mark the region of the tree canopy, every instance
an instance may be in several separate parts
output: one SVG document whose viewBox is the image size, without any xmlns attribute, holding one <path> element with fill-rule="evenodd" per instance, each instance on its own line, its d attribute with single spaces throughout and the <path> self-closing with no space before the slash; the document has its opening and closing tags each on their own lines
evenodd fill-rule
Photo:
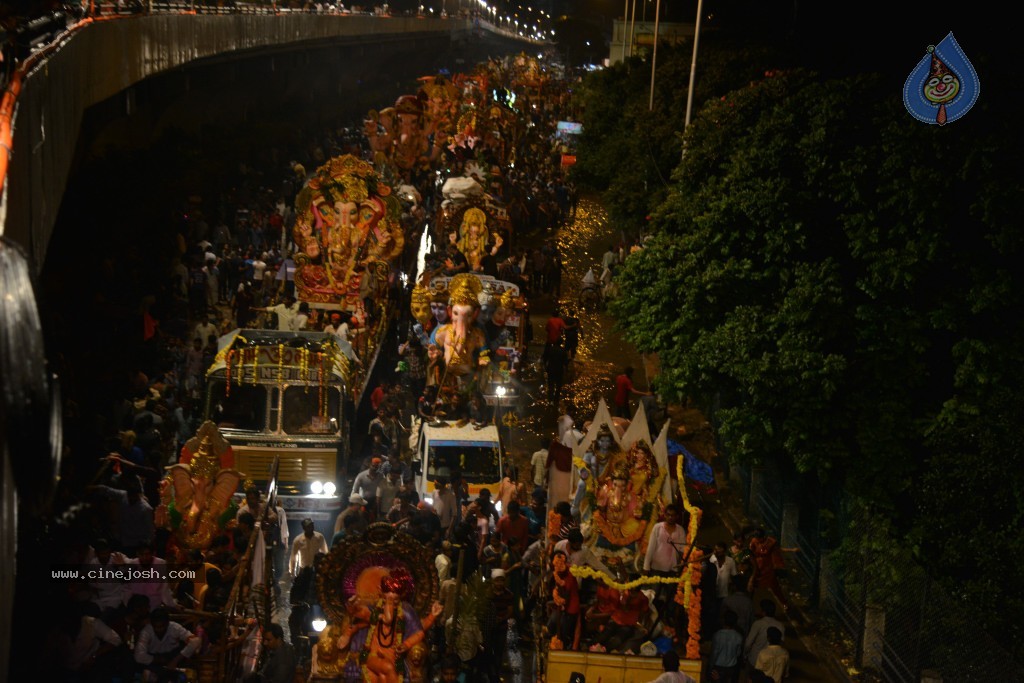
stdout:
<svg viewBox="0 0 1024 683">
<path fill-rule="evenodd" d="M 953 581 L 982 605 L 997 608 L 995 587 L 1024 579 L 1024 545 L 1017 535 L 1023 511 L 1021 462 L 1024 348 L 1022 253 L 1024 230 L 1014 214 L 1022 182 L 1016 167 L 1023 149 L 1009 112 L 980 103 L 965 119 L 944 127 L 922 125 L 909 117 L 887 81 L 869 75 L 830 80 L 802 70 L 778 71 L 706 103 L 685 134 L 686 154 L 652 211 L 651 238 L 617 275 L 623 296 L 612 307 L 620 326 L 642 351 L 658 353 L 662 370 L 657 387 L 670 398 L 693 398 L 715 408 L 715 422 L 731 456 L 743 462 L 777 462 L 821 482 L 841 485 L 850 496 L 887 515 L 907 548 L 917 548 L 928 569 Z M 978 561 L 996 547 L 1010 556 L 995 565 Z M 1020 589 L 1000 598 L 1024 607 Z M 1008 629 L 1020 629 L 1007 617 L 996 621 Z M 611 132 L 615 126 L 606 119 L 597 128 Z M 587 94 L 595 101 L 606 82 Z"/>
</svg>

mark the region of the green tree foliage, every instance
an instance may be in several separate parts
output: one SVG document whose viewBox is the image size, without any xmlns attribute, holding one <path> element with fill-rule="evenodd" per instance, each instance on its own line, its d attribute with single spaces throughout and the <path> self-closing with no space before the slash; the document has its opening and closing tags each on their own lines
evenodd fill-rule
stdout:
<svg viewBox="0 0 1024 683">
<path fill-rule="evenodd" d="M 581 96 L 584 130 L 578 145 L 578 163 L 573 172 L 577 183 L 600 191 L 613 221 L 622 227 L 635 228 L 664 200 L 669 191 L 671 174 L 681 157 L 681 131 L 684 126 L 692 52 L 692 43 L 684 43 L 676 46 L 663 44 L 658 48 L 653 109 L 650 94 L 650 55 L 635 56 L 606 69 L 589 74 L 583 85 Z M 787 63 L 785 53 L 777 48 L 745 43 L 741 45 L 734 39 L 712 33 L 702 39 L 701 65 L 695 87 L 694 106 L 695 112 L 707 101 L 763 76 L 763 64 L 780 65 Z"/>
<path fill-rule="evenodd" d="M 774 74 L 706 105 L 687 132 L 687 155 L 653 221 L 654 235 L 643 250 L 629 258 L 619 278 L 623 295 L 612 308 L 621 326 L 641 350 L 660 354 L 660 388 L 674 398 L 691 397 L 717 407 L 715 418 L 731 455 L 744 461 L 775 460 L 835 485 L 893 521 L 894 534 L 915 539 L 931 571 L 971 583 L 966 595 L 990 597 L 980 604 L 995 606 L 995 587 L 1009 575 L 1014 586 L 1024 571 L 1024 546 L 1018 532 L 1024 507 L 1020 486 L 1024 365 L 1022 232 L 1014 207 L 1022 187 L 1016 164 L 1023 150 L 1010 120 L 982 107 L 951 127 L 924 126 L 908 117 L 887 83 L 866 76 L 826 82 L 806 72 Z M 979 561 L 987 549 L 1007 551 L 1010 561 L 986 566 Z M 1024 607 L 1019 587 L 1010 601 Z"/>
</svg>

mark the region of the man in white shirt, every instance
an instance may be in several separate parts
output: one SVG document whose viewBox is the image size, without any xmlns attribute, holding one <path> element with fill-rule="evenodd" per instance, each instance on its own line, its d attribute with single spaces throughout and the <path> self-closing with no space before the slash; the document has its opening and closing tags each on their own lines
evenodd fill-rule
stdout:
<svg viewBox="0 0 1024 683">
<path fill-rule="evenodd" d="M 436 555 L 435 560 L 435 567 L 437 571 L 439 580 L 442 583 L 450 578 L 453 565 L 453 561 L 451 557 L 452 552 L 452 545 L 447 541 L 443 541 L 441 552 Z"/>
<path fill-rule="evenodd" d="M 93 595 L 92 602 L 99 607 L 101 615 L 108 615 L 121 608 L 127 598 L 125 580 L 109 576 L 98 576 L 88 582 Z M 98 539 L 87 552 L 84 563 L 86 571 L 116 571 L 123 568 L 127 560 L 120 552 L 112 552 L 109 543 L 103 539 Z"/>
<path fill-rule="evenodd" d="M 617 265 L 619 261 L 618 254 L 613 245 L 610 245 L 608 249 L 604 254 L 602 258 L 602 269 L 610 269 Z"/>
<path fill-rule="evenodd" d="M 378 457 L 373 457 L 369 467 L 358 474 L 353 482 L 352 493 L 360 494 L 366 502 L 367 509 L 370 514 L 370 521 L 376 521 L 378 509 L 377 499 L 379 486 L 382 480 L 380 470 L 383 460 Z"/>
<path fill-rule="evenodd" d="M 378 485 L 378 503 L 381 514 L 387 514 L 391 509 L 397 496 L 401 489 L 402 483 L 402 470 L 391 469 L 387 476 L 382 478 Z"/>
<path fill-rule="evenodd" d="M 770 599 L 764 599 L 760 604 L 763 616 L 754 621 L 744 643 L 744 654 L 746 659 L 752 667 L 756 667 L 760 653 L 768 647 L 769 643 L 767 634 L 770 629 L 774 628 L 784 635 L 785 630 L 783 624 L 775 618 L 776 610 L 776 603 Z"/>
<path fill-rule="evenodd" d="M 565 553 L 570 567 L 575 566 L 588 566 L 614 579 L 615 575 L 603 561 L 594 554 L 592 550 L 583 546 L 583 539 L 582 532 L 577 528 L 573 528 L 568 533 L 567 538 L 556 543 L 554 547 L 555 552 L 561 551 Z"/>
<path fill-rule="evenodd" d="M 666 575 L 673 572 L 679 564 L 686 549 L 687 540 L 686 532 L 680 524 L 680 512 L 678 506 L 674 504 L 670 504 L 665 507 L 665 520 L 654 525 L 649 538 L 647 550 L 644 561 L 644 571 L 657 573 Z"/>
<path fill-rule="evenodd" d="M 288 567 L 290 575 L 297 576 L 303 570 L 312 568 L 317 554 L 327 554 L 329 550 L 325 537 L 319 532 L 315 531 L 312 519 L 307 518 L 302 521 L 302 525 L 304 533 L 297 537 L 293 543 Z"/>
<path fill-rule="evenodd" d="M 733 577 L 739 574 L 738 569 L 734 560 L 727 552 L 724 544 L 720 543 L 714 546 L 709 562 L 717 568 L 716 589 L 716 597 L 719 602 L 729 596 L 729 588 L 732 582 Z"/>
<path fill-rule="evenodd" d="M 128 599 L 133 595 L 144 595 L 149 598 L 150 609 L 155 609 L 162 605 L 173 608 L 179 607 L 166 580 L 167 563 L 165 559 L 155 557 L 151 544 L 143 544 L 138 549 L 138 558 L 126 560 L 126 565 L 133 571 L 158 574 L 157 578 L 136 578 L 128 582 L 126 591 Z"/>
<path fill-rule="evenodd" d="M 252 261 L 253 277 L 253 281 L 257 283 L 262 283 L 265 269 L 267 268 L 267 264 L 265 261 L 268 255 L 264 252 L 261 256 Z"/>
<path fill-rule="evenodd" d="M 458 502 L 447 478 L 438 477 L 435 486 L 436 486 L 434 495 L 433 506 L 440 519 L 442 530 L 442 538 L 447 536 L 457 520 L 460 511 Z"/>
<path fill-rule="evenodd" d="M 538 451 L 534 452 L 531 458 L 531 469 L 533 482 L 535 486 L 542 487 L 546 486 L 547 472 L 547 461 L 549 453 L 546 447 L 549 440 L 542 437 L 541 447 Z"/>
<path fill-rule="evenodd" d="M 135 661 L 149 671 L 159 674 L 178 668 L 182 660 L 189 659 L 200 648 L 201 640 L 181 625 L 170 620 L 166 609 L 158 608 L 150 614 L 150 623 L 143 628 L 135 645 L 134 652 Z"/>
<path fill-rule="evenodd" d="M 291 322 L 291 329 L 294 331 L 299 331 L 307 329 L 309 317 L 309 306 L 307 302 L 301 302 L 298 307 L 298 312 Z"/>
<path fill-rule="evenodd" d="M 777 683 L 782 683 L 789 672 L 789 652 L 782 647 L 782 633 L 778 628 L 772 627 L 767 629 L 766 633 L 768 644 L 758 656 L 755 669 L 770 677 Z"/>
<path fill-rule="evenodd" d="M 671 650 L 662 656 L 663 673 L 655 679 L 649 683 L 698 683 L 693 677 L 679 671 L 680 661 L 678 654 Z"/>
<path fill-rule="evenodd" d="M 583 438 L 584 434 L 573 425 L 569 425 L 569 426 L 561 437 L 560 442 L 563 446 L 570 448 L 575 448 Z"/>
<path fill-rule="evenodd" d="M 72 640 L 63 663 L 64 668 L 70 672 L 79 672 L 87 667 L 90 676 L 97 676 L 108 671 L 112 676 L 114 663 L 105 656 L 123 643 L 119 635 L 100 620 L 90 616 L 80 615 L 76 606 L 72 608 L 66 618 L 79 622 L 76 638 Z M 90 677 L 88 680 L 100 680 L 99 676 L 94 679 Z M 69 680 L 80 680 L 76 677 Z"/>
<path fill-rule="evenodd" d="M 207 343 L 209 336 L 217 336 L 217 327 L 210 320 L 208 314 L 203 314 L 194 329 L 192 339 L 194 340 L 198 339 L 204 347 Z"/>
<path fill-rule="evenodd" d="M 270 307 L 254 307 L 255 310 L 277 314 L 277 329 L 281 331 L 294 331 L 295 318 L 300 313 L 294 295 L 287 294 L 284 298 L 284 302 Z"/>
</svg>

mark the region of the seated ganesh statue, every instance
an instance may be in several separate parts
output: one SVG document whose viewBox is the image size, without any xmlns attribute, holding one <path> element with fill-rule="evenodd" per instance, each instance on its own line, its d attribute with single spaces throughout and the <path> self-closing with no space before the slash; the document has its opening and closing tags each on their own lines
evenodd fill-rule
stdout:
<svg viewBox="0 0 1024 683">
<path fill-rule="evenodd" d="M 577 479 L 577 497 L 580 510 L 580 526 L 587 544 L 606 564 L 617 560 L 629 571 L 637 570 L 644 556 L 651 531 L 664 505 L 661 499 L 663 484 L 667 475 L 667 455 L 660 440 L 656 448 L 651 446 L 645 422 L 638 422 L 619 434 L 611 427 L 612 419 L 603 403 L 595 416 L 587 435 L 575 451 L 574 464 L 578 472 L 585 469 L 590 476 Z"/>
<path fill-rule="evenodd" d="M 405 238 L 401 223 L 401 204 L 392 188 L 370 163 L 350 155 L 336 157 L 318 168 L 296 197 L 296 221 L 291 235 L 297 247 L 295 281 L 297 298 L 301 301 L 355 310 L 362 300 L 361 292 L 367 289 L 378 295 L 392 263 L 402 252 Z"/>
<path fill-rule="evenodd" d="M 427 548 L 408 535 L 384 523 L 371 525 L 364 537 L 344 540 L 319 565 L 317 585 L 320 603 L 329 621 L 313 650 L 312 681 L 389 683 L 418 683 L 429 680 L 426 634 L 442 610 L 436 599 L 438 591 L 437 576 Z"/>
</svg>

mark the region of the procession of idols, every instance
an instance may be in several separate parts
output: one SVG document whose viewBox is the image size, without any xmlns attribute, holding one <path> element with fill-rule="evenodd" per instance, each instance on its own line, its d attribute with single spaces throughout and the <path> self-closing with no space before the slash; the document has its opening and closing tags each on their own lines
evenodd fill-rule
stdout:
<svg viewBox="0 0 1024 683">
<path fill-rule="evenodd" d="M 580 627 L 573 643 L 563 642 L 556 634 L 549 642 L 550 650 L 579 649 L 580 639 L 587 639 L 593 652 L 613 651 L 651 656 L 684 644 L 686 659 L 700 660 L 700 571 L 703 555 L 694 544 L 702 511 L 690 503 L 683 482 L 683 458 L 679 457 L 674 480 L 669 471 L 668 423 L 653 440 L 642 405 L 624 430 L 615 422 L 602 399 L 582 441 L 573 449 L 571 473 L 564 473 L 562 483 L 551 482 L 563 491 L 551 490 L 552 500 L 569 499 L 578 508 L 583 542 L 608 569 L 607 573 L 588 566 L 574 566 L 568 569 L 579 581 L 592 580 L 598 584 L 598 599 L 593 612 Z M 681 561 L 678 572 L 668 576 L 641 576 L 652 529 L 672 499 L 676 485 L 679 501 L 689 515 L 685 546 L 676 547 Z M 601 624 L 601 610 L 627 609 L 638 591 L 646 597 L 638 604 L 650 606 L 639 622 L 634 641 L 623 635 L 611 643 L 598 632 L 587 633 L 588 625 Z M 556 567 L 553 597 L 560 589 Z M 556 468 L 552 465 L 551 476 L 555 476 Z"/>
<path fill-rule="evenodd" d="M 345 539 L 318 563 L 317 588 L 320 604 L 329 622 L 313 648 L 311 681 L 333 681 L 383 683 L 421 683 L 428 680 L 428 642 L 424 639 L 441 612 L 438 578 L 430 550 L 410 536 L 387 523 L 378 523 L 370 526 L 364 536 Z"/>
</svg>

